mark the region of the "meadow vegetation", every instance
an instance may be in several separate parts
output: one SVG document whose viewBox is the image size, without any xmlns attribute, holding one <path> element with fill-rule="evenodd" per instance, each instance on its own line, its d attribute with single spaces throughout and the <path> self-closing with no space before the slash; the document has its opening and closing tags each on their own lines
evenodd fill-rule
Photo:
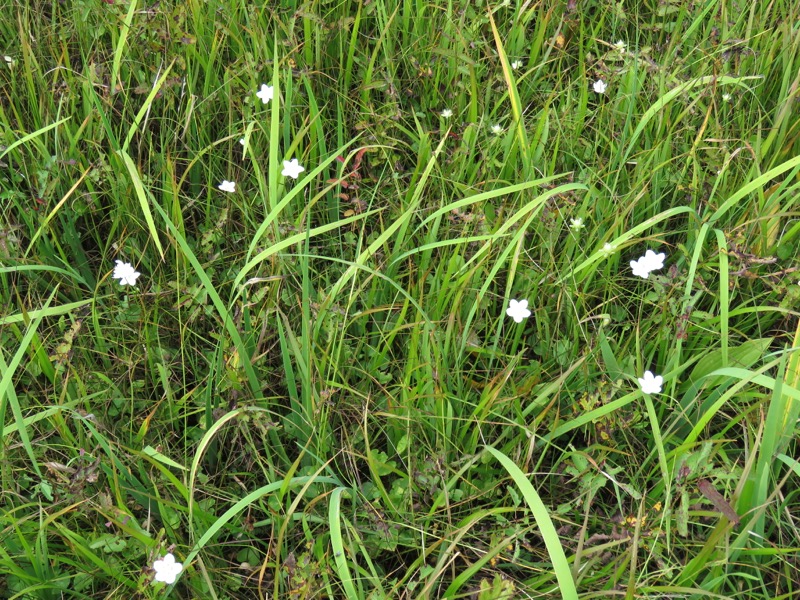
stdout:
<svg viewBox="0 0 800 600">
<path fill-rule="evenodd" d="M 800 149 L 800 8 L 794 0 L 475 1 L 0 0 L 0 597 L 25 599 L 238 599 L 795 598 L 800 596 L 800 471 L 796 441 L 800 403 L 798 344 Z"/>
</svg>

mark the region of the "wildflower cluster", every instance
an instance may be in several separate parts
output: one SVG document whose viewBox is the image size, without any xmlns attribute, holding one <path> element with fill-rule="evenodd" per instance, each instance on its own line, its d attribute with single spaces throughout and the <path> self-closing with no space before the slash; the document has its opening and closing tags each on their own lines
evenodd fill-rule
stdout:
<svg viewBox="0 0 800 600">
<path fill-rule="evenodd" d="M 154 561 L 152 568 L 155 574 L 154 581 L 169 584 L 174 584 L 183 569 L 182 563 L 177 562 L 172 553 L 167 553 L 164 557 Z M 137 279 L 141 275 L 130 263 L 117 260 L 111 278 L 118 280 L 121 286 L 135 286 Z M 282 176 L 297 179 L 305 169 L 299 162 L 297 158 L 283 161 Z M 256 94 L 263 104 L 268 104 L 274 97 L 274 90 L 273 86 L 262 84 Z M 236 181 L 224 180 L 217 186 L 220 191 L 230 193 L 236 193 Z M 446 118 L 453 114 L 449 109 L 442 112 L 442 116 Z M 242 146 L 246 146 L 246 139 L 242 137 L 239 142 Z"/>
<path fill-rule="evenodd" d="M 651 272 L 663 268 L 666 257 L 665 253 L 656 253 L 652 250 L 648 249 L 643 256 L 630 263 L 634 275 L 647 279 Z M 649 370 L 644 372 L 643 377 L 637 379 L 641 390 L 644 394 L 657 394 L 662 392 L 663 379 L 662 375 L 655 375 Z M 532 314 L 528 307 L 528 300 L 511 299 L 505 313 L 517 323 L 520 323 Z M 570 227 L 575 233 L 584 227 L 583 217 L 571 218 Z M 616 251 L 616 247 L 609 243 L 605 243 L 601 250 L 602 255 L 609 256 Z"/>
<path fill-rule="evenodd" d="M 288 161 L 284 160 L 281 175 L 285 177 L 290 177 L 294 179 L 298 178 L 300 173 L 305 172 L 305 168 L 299 164 L 298 160 L 295 158 Z M 274 87 L 263 83 L 255 94 L 266 106 L 274 97 Z M 231 193 L 235 193 L 236 184 L 232 181 L 224 180 L 219 184 L 218 189 L 225 192 Z M 246 143 L 245 138 L 240 138 L 239 143 L 244 147 Z"/>
</svg>

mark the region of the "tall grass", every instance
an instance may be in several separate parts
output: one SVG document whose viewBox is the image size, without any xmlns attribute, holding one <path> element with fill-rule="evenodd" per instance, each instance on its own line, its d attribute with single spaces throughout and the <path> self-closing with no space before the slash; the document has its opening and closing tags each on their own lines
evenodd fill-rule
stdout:
<svg viewBox="0 0 800 600">
<path fill-rule="evenodd" d="M 0 0 L 0 387 L 0 596 L 11 598 L 499 598 L 580 597 L 793 598 L 798 592 L 797 340 L 798 248 L 800 13 L 792 2 L 462 2 L 297 2 L 85 0 L 22 3 Z M 154 562 L 170 552 L 184 565 L 176 583 L 154 583 Z M 666 253 L 665 265 L 642 280 L 629 265 L 649 249 Z M 111 275 L 117 259 L 142 272 L 135 286 L 122 287 Z M 660 394 L 643 394 L 637 380 L 648 370 L 664 378 Z M 531 315 L 518 324 L 505 314 L 511 299 L 528 300 Z M 297 180 L 282 174 L 284 159 L 305 166 Z M 255 93 L 265 83 L 275 95 L 266 105 Z M 234 194 L 218 189 L 223 179 L 237 182 Z"/>
</svg>

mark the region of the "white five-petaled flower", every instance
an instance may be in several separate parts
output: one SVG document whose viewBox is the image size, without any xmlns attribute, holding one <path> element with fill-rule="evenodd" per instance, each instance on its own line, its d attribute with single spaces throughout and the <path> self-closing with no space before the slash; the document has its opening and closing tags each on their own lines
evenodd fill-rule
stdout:
<svg viewBox="0 0 800 600">
<path fill-rule="evenodd" d="M 262 100 L 263 104 L 269 103 L 269 101 L 273 99 L 274 95 L 274 90 L 273 86 L 262 84 L 259 91 L 255 94 Z"/>
<path fill-rule="evenodd" d="M 607 84 L 601 79 L 599 79 L 593 83 L 593 91 L 599 94 L 604 94 L 607 88 Z"/>
<path fill-rule="evenodd" d="M 649 276 L 650 272 L 663 268 L 665 256 L 664 252 L 656 254 L 653 250 L 647 250 L 644 256 L 641 257 L 635 261 L 631 261 L 630 264 L 634 275 L 647 279 Z"/>
<path fill-rule="evenodd" d="M 510 65 L 513 70 L 517 70 L 523 66 L 523 61 L 521 60 L 515 60 Z"/>
<path fill-rule="evenodd" d="M 447 109 L 442 110 L 440 114 L 441 117 L 446 119 L 451 117 L 453 116 L 453 112 L 451 109 L 447 108 Z"/>
<path fill-rule="evenodd" d="M 601 253 L 605 256 L 607 257 L 612 255 L 616 250 L 616 246 L 615 246 L 610 243 L 606 242 L 601 249 Z"/>
<path fill-rule="evenodd" d="M 519 301 L 512 299 L 506 313 L 517 323 L 521 323 L 522 320 L 530 316 L 531 312 L 528 308 L 528 300 L 522 300 Z"/>
<path fill-rule="evenodd" d="M 116 259 L 116 265 L 112 274 L 112 278 L 118 279 L 121 286 L 129 285 L 134 286 L 136 285 L 136 280 L 141 274 L 135 270 L 131 264 Z"/>
<path fill-rule="evenodd" d="M 616 50 L 620 52 L 625 52 L 627 46 L 625 42 L 622 40 L 618 40 L 614 45 Z"/>
<path fill-rule="evenodd" d="M 570 218 L 570 229 L 576 232 L 584 227 L 584 221 L 582 217 L 575 218 Z"/>
<path fill-rule="evenodd" d="M 491 132 L 496 135 L 500 135 L 503 131 L 503 130 L 502 126 L 498 124 L 495 124 L 491 126 Z"/>
<path fill-rule="evenodd" d="M 245 139 L 244 137 L 239 139 L 239 143 L 243 146 L 245 146 Z"/>
<path fill-rule="evenodd" d="M 650 371 L 645 371 L 643 377 L 644 378 L 637 378 L 642 392 L 646 394 L 656 394 L 661 393 L 662 389 L 663 379 L 661 375 L 656 376 Z"/>
<path fill-rule="evenodd" d="M 730 102 L 732 98 L 731 94 L 727 93 L 723 93 L 722 96 L 723 103 L 724 102 Z"/>
<path fill-rule="evenodd" d="M 153 568 L 155 571 L 155 581 L 169 584 L 173 584 L 183 569 L 183 565 L 175 561 L 175 558 L 172 553 L 167 553 L 163 559 L 157 560 L 153 563 Z"/>
<path fill-rule="evenodd" d="M 234 181 L 223 180 L 221 184 L 217 187 L 222 191 L 232 193 L 236 191 L 235 187 L 236 185 Z"/>
<path fill-rule="evenodd" d="M 296 180 L 301 172 L 305 171 L 304 167 L 301 166 L 296 158 L 289 161 L 283 160 L 283 169 L 281 173 L 284 176 L 291 177 Z"/>
</svg>

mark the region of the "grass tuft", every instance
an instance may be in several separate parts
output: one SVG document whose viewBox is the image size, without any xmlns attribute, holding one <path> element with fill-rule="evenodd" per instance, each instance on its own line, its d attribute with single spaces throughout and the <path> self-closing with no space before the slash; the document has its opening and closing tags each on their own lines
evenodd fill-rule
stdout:
<svg viewBox="0 0 800 600">
<path fill-rule="evenodd" d="M 800 83 L 800 11 L 793 2 L 499 2 L 302 2 L 74 0 L 0 3 L 0 307 L 0 594 L 9 598 L 473 598 L 479 600 L 544 597 L 792 598 L 798 595 L 798 362 L 800 123 L 795 109 Z M 156 582 L 155 563 L 170 552 L 183 567 L 175 582 Z M 117 260 L 141 273 L 134 286 L 122 286 L 113 276 Z M 666 258 L 644 278 L 638 274 L 650 249 Z M 527 301 L 528 316 L 518 323 L 507 312 L 511 300 Z M 649 370 L 661 391 L 644 394 L 639 380 Z M 291 159 L 304 168 L 295 179 L 283 167 Z M 272 85 L 271 101 L 256 93 Z"/>
</svg>

